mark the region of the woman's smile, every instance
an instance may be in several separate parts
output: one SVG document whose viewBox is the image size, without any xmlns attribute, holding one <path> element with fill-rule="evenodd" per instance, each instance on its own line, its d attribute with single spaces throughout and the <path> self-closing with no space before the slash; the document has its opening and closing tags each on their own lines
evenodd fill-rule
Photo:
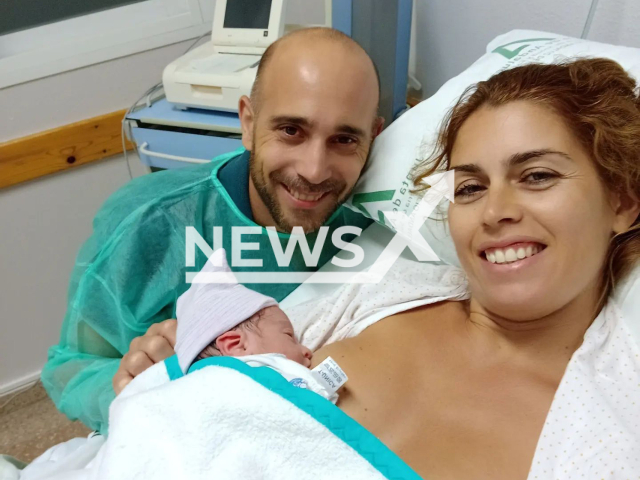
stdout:
<svg viewBox="0 0 640 480">
<path fill-rule="evenodd" d="M 549 255 L 546 247 L 539 244 L 534 246 L 530 244 L 526 248 L 521 246 L 516 249 L 511 247 L 504 249 L 496 249 L 480 257 L 481 268 L 483 268 L 488 275 L 501 275 L 526 274 L 528 278 L 533 279 L 533 273 L 532 268 L 542 264 Z M 540 272 L 544 275 L 544 270 Z M 518 257 L 522 254 L 522 258 Z"/>
<path fill-rule="evenodd" d="M 544 243 L 535 241 L 511 239 L 507 239 L 487 244 L 485 243 L 480 249 L 479 256 L 485 260 L 493 264 L 506 264 L 515 263 L 519 261 L 533 256 L 543 251 L 547 247 Z"/>
</svg>

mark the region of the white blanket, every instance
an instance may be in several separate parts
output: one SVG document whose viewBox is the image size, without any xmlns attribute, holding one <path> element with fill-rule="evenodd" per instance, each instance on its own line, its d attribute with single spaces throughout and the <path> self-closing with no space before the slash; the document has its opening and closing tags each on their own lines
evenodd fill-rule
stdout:
<svg viewBox="0 0 640 480">
<path fill-rule="evenodd" d="M 409 467 L 366 430 L 343 413 L 329 401 L 311 391 L 295 387 L 274 370 L 267 367 L 252 367 L 237 359 L 229 357 L 210 358 L 198 363 L 201 369 L 182 377 L 175 356 L 163 363 L 158 364 L 137 378 L 114 402 L 110 410 L 110 436 L 95 460 L 86 471 L 85 479 L 190 479 L 242 480 L 263 479 L 291 480 L 312 479 L 420 479 Z M 170 381 L 172 375 L 179 378 Z"/>
</svg>

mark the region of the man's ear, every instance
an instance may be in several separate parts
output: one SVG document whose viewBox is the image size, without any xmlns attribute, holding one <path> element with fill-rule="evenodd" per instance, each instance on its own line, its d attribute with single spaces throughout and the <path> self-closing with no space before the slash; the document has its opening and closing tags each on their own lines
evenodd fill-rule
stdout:
<svg viewBox="0 0 640 480">
<path fill-rule="evenodd" d="M 625 193 L 627 194 L 614 194 L 614 201 L 613 205 L 615 214 L 613 226 L 613 230 L 615 234 L 625 233 L 635 222 L 640 214 L 640 200 L 633 194 Z"/>
<path fill-rule="evenodd" d="M 236 329 L 224 333 L 217 338 L 216 342 L 216 346 L 223 356 L 243 356 L 246 349 L 246 336 L 242 330 L 243 329 Z"/>
<path fill-rule="evenodd" d="M 241 123 L 242 135 L 242 145 L 249 151 L 253 150 L 253 140 L 254 123 L 256 119 L 255 113 L 250 98 L 245 95 L 240 98 L 238 110 L 239 112 L 239 118 Z"/>
<path fill-rule="evenodd" d="M 385 122 L 385 121 L 384 117 L 378 116 L 374 121 L 374 123 L 372 133 L 372 138 L 375 139 L 382 132 Z"/>
</svg>

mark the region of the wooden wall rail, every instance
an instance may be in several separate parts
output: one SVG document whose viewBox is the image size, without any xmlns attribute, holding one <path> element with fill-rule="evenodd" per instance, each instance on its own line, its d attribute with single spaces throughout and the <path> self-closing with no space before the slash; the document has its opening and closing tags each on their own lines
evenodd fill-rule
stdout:
<svg viewBox="0 0 640 480">
<path fill-rule="evenodd" d="M 24 182 L 46 175 L 70 169 L 111 156 L 122 153 L 121 122 L 126 110 L 122 110 L 92 118 L 28 136 L 0 143 L 0 188 Z M 133 148 L 133 144 L 127 142 L 126 147 L 128 151 Z"/>
</svg>

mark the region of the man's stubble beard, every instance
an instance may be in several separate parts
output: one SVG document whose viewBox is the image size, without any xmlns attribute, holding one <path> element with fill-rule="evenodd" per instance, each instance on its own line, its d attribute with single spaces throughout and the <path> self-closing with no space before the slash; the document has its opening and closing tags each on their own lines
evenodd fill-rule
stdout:
<svg viewBox="0 0 640 480">
<path fill-rule="evenodd" d="M 302 227 L 306 234 L 316 231 L 327 221 L 350 195 L 355 185 L 338 199 L 334 203 L 327 211 L 328 212 L 323 218 L 319 219 L 314 218 L 314 210 L 310 211 L 311 215 L 307 215 L 306 211 L 299 211 L 299 218 L 295 219 L 296 225 L 292 224 L 286 217 L 286 216 L 277 200 L 277 193 L 271 192 L 265 180 L 264 175 L 261 169 L 262 162 L 258 161 L 258 154 L 255 149 L 250 152 L 250 178 L 260 197 L 269 212 L 275 223 L 275 227 L 280 231 L 290 233 L 293 227 L 298 226 Z M 270 178 L 274 183 L 279 181 L 277 178 Z M 312 185 L 308 190 L 313 191 Z M 300 178 L 298 181 L 303 182 Z"/>
</svg>

